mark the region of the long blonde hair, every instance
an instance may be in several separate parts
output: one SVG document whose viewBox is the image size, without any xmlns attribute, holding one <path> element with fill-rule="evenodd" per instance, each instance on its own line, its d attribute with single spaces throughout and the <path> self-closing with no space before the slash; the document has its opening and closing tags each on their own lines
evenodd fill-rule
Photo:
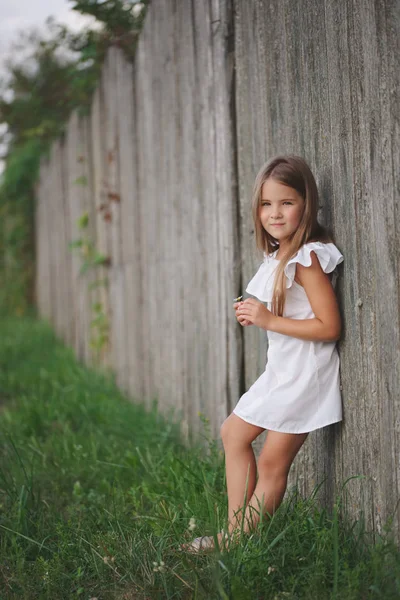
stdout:
<svg viewBox="0 0 400 600">
<path fill-rule="evenodd" d="M 293 155 L 280 155 L 273 158 L 262 166 L 255 179 L 252 196 L 252 212 L 255 228 L 255 237 L 257 249 L 270 254 L 279 248 L 279 243 L 263 227 L 260 219 L 261 197 L 262 185 L 270 178 L 296 190 L 304 200 L 304 208 L 298 228 L 290 237 L 288 247 L 279 261 L 275 276 L 272 305 L 272 313 L 282 317 L 286 299 L 286 284 L 284 270 L 288 262 L 304 244 L 313 241 L 332 242 L 333 238 L 328 229 L 321 225 L 317 219 L 319 204 L 319 198 L 317 186 L 313 175 L 307 163 L 301 157 Z"/>
</svg>

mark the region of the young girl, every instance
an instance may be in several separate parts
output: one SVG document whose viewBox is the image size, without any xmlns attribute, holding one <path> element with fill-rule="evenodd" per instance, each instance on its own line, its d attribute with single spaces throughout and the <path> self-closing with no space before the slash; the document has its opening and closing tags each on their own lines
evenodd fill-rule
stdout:
<svg viewBox="0 0 400 600">
<path fill-rule="evenodd" d="M 243 326 L 256 326 L 266 330 L 268 339 L 268 351 L 266 368 L 261 375 L 241 397 L 232 413 L 221 426 L 221 433 L 225 454 L 228 501 L 228 524 L 229 537 L 239 531 L 242 523 L 246 533 L 258 523 L 261 514 L 271 515 L 281 503 L 286 489 L 288 475 L 292 462 L 311 431 L 342 420 L 342 408 L 339 381 L 339 359 L 336 347 L 341 331 L 341 321 L 336 297 L 330 277 L 343 258 L 327 231 L 316 221 L 319 202 L 316 182 L 309 167 L 301 157 L 289 155 L 275 157 L 261 168 L 255 180 L 252 207 L 257 247 L 263 251 L 263 262 L 245 290 L 255 297 L 233 303 L 238 323 Z M 190 551 L 211 550 L 214 546 L 214 537 L 202 536 L 184 548 Z M 252 443 L 264 430 L 268 430 L 266 441 L 258 460 L 258 478 Z M 228 534 L 222 532 L 217 536 L 219 544 L 227 539 Z"/>
</svg>

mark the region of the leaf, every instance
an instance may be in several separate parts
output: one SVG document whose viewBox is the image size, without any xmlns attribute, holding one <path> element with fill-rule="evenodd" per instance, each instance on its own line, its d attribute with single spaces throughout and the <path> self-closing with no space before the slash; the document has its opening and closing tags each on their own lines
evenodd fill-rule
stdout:
<svg viewBox="0 0 400 600">
<path fill-rule="evenodd" d="M 110 258 L 104 255 L 100 254 L 96 254 L 93 259 L 93 264 L 96 265 L 102 265 L 100 264 L 109 265 L 110 263 Z"/>
<path fill-rule="evenodd" d="M 84 186 L 86 186 L 88 183 L 87 177 L 84 174 L 73 181 L 73 184 Z"/>
<path fill-rule="evenodd" d="M 91 265 L 89 261 L 85 261 L 82 265 L 79 271 L 79 274 L 83 274 L 87 272 L 89 269 Z"/>
<path fill-rule="evenodd" d="M 82 230 L 83 229 L 87 228 L 87 227 L 89 223 L 89 217 L 88 212 L 86 212 L 78 219 L 77 224 L 78 224 L 78 228 Z"/>
<path fill-rule="evenodd" d="M 68 246 L 71 249 L 78 248 L 82 247 L 83 243 L 83 240 L 81 239 L 79 239 L 69 243 Z"/>
</svg>

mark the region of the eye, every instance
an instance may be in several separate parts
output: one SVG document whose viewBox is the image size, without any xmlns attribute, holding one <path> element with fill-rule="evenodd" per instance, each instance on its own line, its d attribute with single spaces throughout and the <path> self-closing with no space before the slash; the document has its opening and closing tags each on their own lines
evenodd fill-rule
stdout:
<svg viewBox="0 0 400 600">
<path fill-rule="evenodd" d="M 270 206 L 270 202 L 266 201 L 262 201 L 261 204 L 261 206 Z M 291 201 L 285 201 L 281 204 L 284 204 L 293 205 L 293 202 Z"/>
</svg>

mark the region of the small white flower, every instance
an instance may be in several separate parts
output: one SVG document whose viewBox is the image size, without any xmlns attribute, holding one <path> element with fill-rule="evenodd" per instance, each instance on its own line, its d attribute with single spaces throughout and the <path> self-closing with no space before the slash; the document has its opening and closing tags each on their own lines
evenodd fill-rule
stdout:
<svg viewBox="0 0 400 600">
<path fill-rule="evenodd" d="M 271 566 L 269 567 L 268 568 L 268 572 L 267 570 L 268 576 L 271 572 L 276 571 L 276 568 Z"/>
<path fill-rule="evenodd" d="M 195 529 L 196 525 L 195 518 L 193 517 L 191 517 L 189 521 L 189 524 L 188 529 L 191 531 Z"/>
<path fill-rule="evenodd" d="M 154 562 L 152 564 L 154 565 L 153 570 L 155 572 L 163 572 L 166 570 L 164 561 L 160 561 L 160 563 L 152 561 Z"/>
<path fill-rule="evenodd" d="M 82 488 L 79 480 L 78 480 L 74 483 L 73 487 L 73 491 L 72 492 L 74 496 L 80 496 L 82 493 Z"/>
</svg>

